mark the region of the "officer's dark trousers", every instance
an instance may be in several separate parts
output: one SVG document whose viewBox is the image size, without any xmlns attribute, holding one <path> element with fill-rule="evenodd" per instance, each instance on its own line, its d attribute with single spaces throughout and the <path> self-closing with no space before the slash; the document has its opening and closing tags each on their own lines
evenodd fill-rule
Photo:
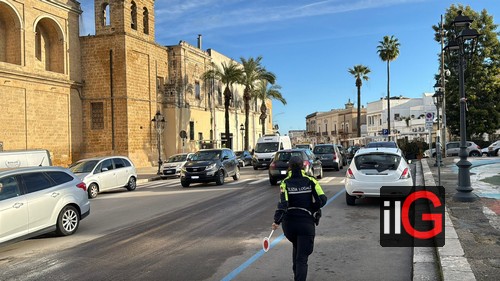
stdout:
<svg viewBox="0 0 500 281">
<path fill-rule="evenodd" d="M 313 221 L 294 221 L 292 218 L 283 220 L 283 230 L 286 237 L 293 245 L 293 255 L 292 257 L 293 263 L 294 281 L 305 281 L 307 277 L 308 265 L 308 257 L 313 252 L 315 232 L 315 226 Z"/>
</svg>

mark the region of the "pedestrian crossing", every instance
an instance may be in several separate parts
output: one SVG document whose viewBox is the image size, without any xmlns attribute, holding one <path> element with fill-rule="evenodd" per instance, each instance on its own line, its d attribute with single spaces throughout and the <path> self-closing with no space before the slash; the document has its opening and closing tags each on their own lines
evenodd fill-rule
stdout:
<svg viewBox="0 0 500 281">
<path fill-rule="evenodd" d="M 154 181 L 138 184 L 139 187 L 151 189 L 165 187 L 175 187 L 180 186 L 180 179 L 171 179 L 169 180 L 162 180 Z M 225 182 L 224 185 L 249 185 L 253 186 L 258 185 L 269 185 L 269 180 L 266 176 L 265 178 L 250 178 L 242 179 L 235 181 L 228 178 L 228 181 Z M 319 185 L 334 184 L 345 184 L 345 177 L 325 177 L 317 181 L 321 184 Z"/>
</svg>

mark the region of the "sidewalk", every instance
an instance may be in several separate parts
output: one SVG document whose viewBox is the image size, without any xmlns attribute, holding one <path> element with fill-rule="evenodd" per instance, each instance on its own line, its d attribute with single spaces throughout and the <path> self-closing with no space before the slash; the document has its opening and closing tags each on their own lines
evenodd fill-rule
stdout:
<svg viewBox="0 0 500 281">
<path fill-rule="evenodd" d="M 444 159 L 441 169 L 441 185 L 445 187 L 446 195 L 446 216 L 445 220 L 446 234 L 445 246 L 437 249 L 438 262 L 442 273 L 443 280 L 499 280 L 500 274 L 500 222 L 499 218 L 500 210 L 500 158 L 496 157 L 491 158 L 481 157 L 468 159 L 472 164 L 470 171 L 471 184 L 474 194 L 478 195 L 478 200 L 469 203 L 457 202 L 453 200 L 458 184 L 458 168 L 455 163 L 459 158 L 449 157 Z M 426 185 L 438 185 L 438 168 L 434 167 L 435 159 L 422 159 L 421 163 L 424 179 Z"/>
<path fill-rule="evenodd" d="M 154 166 L 152 167 L 144 167 L 136 168 L 138 180 L 137 178 L 137 184 L 140 184 L 145 183 L 151 181 L 158 180 L 162 179 L 160 175 L 157 175 L 158 169 L 159 168 Z"/>
</svg>

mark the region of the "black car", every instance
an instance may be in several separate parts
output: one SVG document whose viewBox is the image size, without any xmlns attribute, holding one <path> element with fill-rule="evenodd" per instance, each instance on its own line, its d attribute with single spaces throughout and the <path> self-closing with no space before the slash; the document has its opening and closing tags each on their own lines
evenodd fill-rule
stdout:
<svg viewBox="0 0 500 281">
<path fill-rule="evenodd" d="M 337 144 L 337 146 L 342 157 L 342 164 L 343 166 L 347 166 L 348 162 L 347 161 L 347 153 L 345 148 L 341 145 Z"/>
<path fill-rule="evenodd" d="M 191 183 L 210 182 L 214 182 L 218 185 L 222 185 L 227 177 L 231 176 L 234 180 L 238 180 L 240 177 L 240 170 L 236 156 L 231 149 L 224 148 L 220 149 L 209 149 L 201 150 L 192 155 L 190 160 L 184 166 L 181 171 L 181 185 L 188 188 Z"/>
<path fill-rule="evenodd" d="M 359 146 L 350 146 L 346 151 L 346 156 L 348 164 L 350 164 L 351 161 L 356 153 L 361 147 Z"/>
<path fill-rule="evenodd" d="M 287 175 L 288 171 L 288 162 L 292 156 L 297 156 L 301 158 L 304 162 L 304 169 L 306 173 L 310 176 L 316 177 L 317 179 L 321 179 L 323 176 L 322 162 L 313 154 L 311 150 L 307 149 L 289 149 L 283 150 L 277 152 L 274 157 L 269 167 L 269 180 L 272 185 L 276 185 L 279 180 L 283 180 Z"/>
<path fill-rule="evenodd" d="M 250 165 L 252 165 L 252 156 L 250 152 L 246 150 L 242 151 L 236 151 L 235 153 L 238 160 L 239 164 L 240 167 L 244 167 Z"/>
</svg>

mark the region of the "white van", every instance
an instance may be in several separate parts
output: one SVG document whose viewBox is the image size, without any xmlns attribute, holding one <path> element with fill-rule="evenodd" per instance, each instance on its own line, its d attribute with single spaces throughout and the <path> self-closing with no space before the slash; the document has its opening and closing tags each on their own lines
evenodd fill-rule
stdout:
<svg viewBox="0 0 500 281">
<path fill-rule="evenodd" d="M 52 164 L 49 151 L 41 149 L 39 150 L 18 150 L 4 151 L 0 151 L 0 169 L 9 168 L 29 167 L 36 166 L 52 166 Z"/>
<path fill-rule="evenodd" d="M 259 138 L 256 144 L 252 160 L 252 165 L 255 171 L 260 167 L 268 167 L 274 157 L 275 153 L 280 150 L 292 148 L 290 139 L 288 136 L 272 135 L 265 135 Z"/>
</svg>

